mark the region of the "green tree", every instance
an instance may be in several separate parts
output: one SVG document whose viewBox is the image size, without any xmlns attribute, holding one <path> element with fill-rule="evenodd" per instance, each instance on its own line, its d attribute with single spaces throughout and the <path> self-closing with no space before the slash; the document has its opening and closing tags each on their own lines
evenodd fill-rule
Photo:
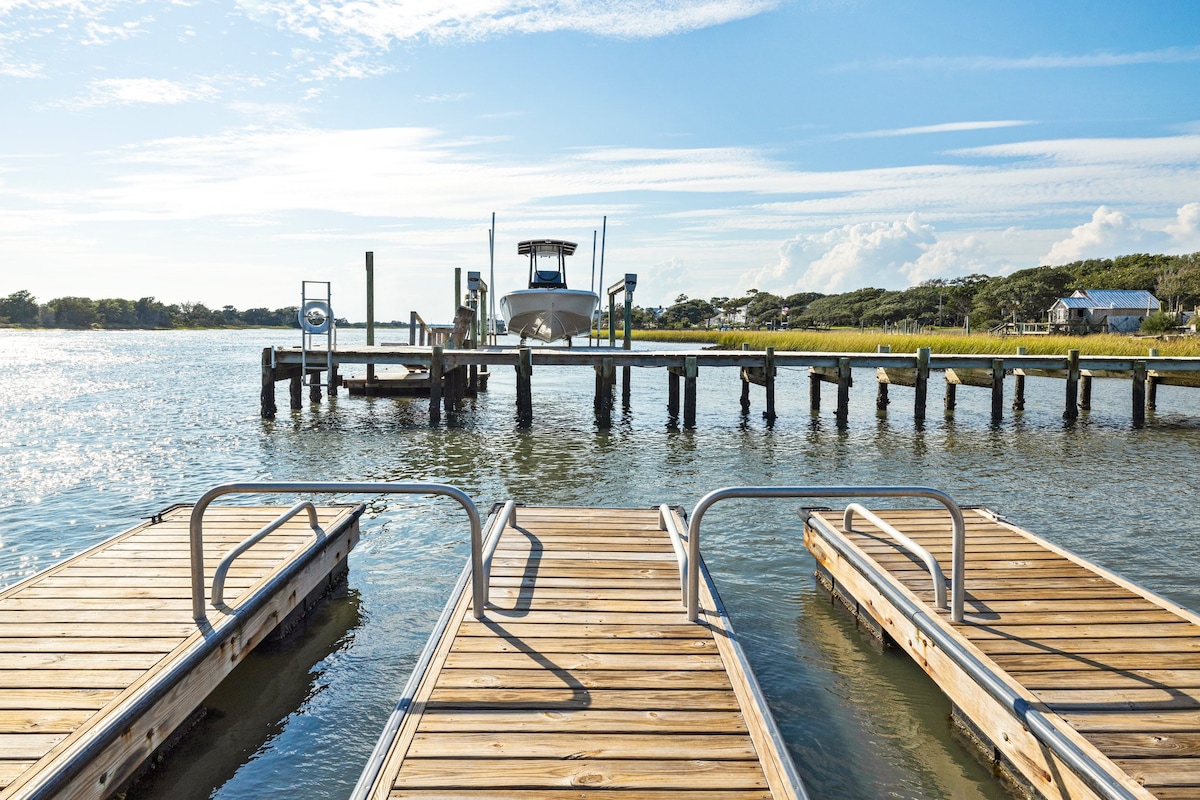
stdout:
<svg viewBox="0 0 1200 800">
<path fill-rule="evenodd" d="M 25 290 L 20 290 L 0 300 L 0 321 L 6 321 L 13 324 L 32 326 L 37 324 L 39 307 L 33 295 Z"/>
<path fill-rule="evenodd" d="M 86 328 L 98 324 L 100 320 L 96 303 L 89 298 L 68 296 L 51 300 L 47 304 L 54 316 L 54 324 L 59 327 L 72 328 Z"/>
</svg>

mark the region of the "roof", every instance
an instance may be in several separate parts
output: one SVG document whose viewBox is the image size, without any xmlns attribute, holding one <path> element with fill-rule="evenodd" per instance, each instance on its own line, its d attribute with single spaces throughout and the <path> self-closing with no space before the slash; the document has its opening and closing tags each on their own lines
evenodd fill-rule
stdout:
<svg viewBox="0 0 1200 800">
<path fill-rule="evenodd" d="M 1159 301 L 1147 290 L 1081 290 L 1078 294 L 1083 293 L 1090 303 L 1081 307 L 1100 308 L 1117 308 L 1158 309 Z M 1064 298 L 1068 300 L 1081 299 L 1079 298 Z"/>
<path fill-rule="evenodd" d="M 541 250 L 554 249 L 561 250 L 564 255 L 572 255 L 577 247 L 577 243 L 563 240 L 547 239 L 539 239 L 522 241 L 518 243 L 518 255 L 529 255 L 533 249 Z"/>
<path fill-rule="evenodd" d="M 1089 308 L 1094 307 L 1092 301 L 1086 298 L 1080 297 L 1067 297 L 1065 298 L 1060 298 L 1056 301 L 1056 305 L 1061 304 L 1068 308 Z"/>
</svg>

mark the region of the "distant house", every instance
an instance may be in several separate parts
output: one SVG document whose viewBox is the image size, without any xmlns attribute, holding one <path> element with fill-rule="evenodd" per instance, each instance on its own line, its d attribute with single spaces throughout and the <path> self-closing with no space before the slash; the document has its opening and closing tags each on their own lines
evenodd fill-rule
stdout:
<svg viewBox="0 0 1200 800">
<path fill-rule="evenodd" d="M 1147 290 L 1077 290 L 1070 297 L 1060 298 L 1050 307 L 1049 320 L 1052 328 L 1063 329 L 1070 331 L 1096 331 L 1122 333 L 1137 331 L 1147 316 L 1159 310 L 1159 301 Z"/>
</svg>

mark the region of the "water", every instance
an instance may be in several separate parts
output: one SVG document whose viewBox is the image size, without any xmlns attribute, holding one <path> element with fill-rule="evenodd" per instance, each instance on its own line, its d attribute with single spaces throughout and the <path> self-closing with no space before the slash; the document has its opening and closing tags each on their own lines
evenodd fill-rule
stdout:
<svg viewBox="0 0 1200 800">
<path fill-rule="evenodd" d="M 931 390 L 929 419 L 922 428 L 911 422 L 911 391 L 893 387 L 890 416 L 876 419 L 872 375 L 858 374 L 846 430 L 834 426 L 832 386 L 820 418 L 809 417 L 807 377 L 799 370 L 781 370 L 776 428 L 769 432 L 761 418 L 762 390 L 752 386 L 752 415 L 741 417 L 736 370 L 701 370 L 696 431 L 667 430 L 665 372 L 634 370 L 631 409 L 614 411 L 614 430 L 597 434 L 591 421 L 592 370 L 534 369 L 534 429 L 518 431 L 511 371 L 497 367 L 489 392 L 439 428 L 428 427 L 426 400 L 346 398 L 290 413 L 280 384 L 281 415 L 272 422 L 258 418 L 259 350 L 299 337 L 283 331 L 117 332 L 0 331 L 0 584 L 10 585 L 177 502 L 190 502 L 216 483 L 237 480 L 432 480 L 459 485 L 482 507 L 509 497 L 532 504 L 653 506 L 665 501 L 691 507 L 707 490 L 731 484 L 925 484 L 944 489 L 964 503 L 988 505 L 1034 531 L 1191 608 L 1200 608 L 1200 546 L 1193 532 L 1200 444 L 1200 392 L 1160 387 L 1159 410 L 1140 431 L 1130 428 L 1128 381 L 1096 381 L 1092 411 L 1072 426 L 1061 421 L 1062 381 L 1030 379 L 1025 414 L 991 426 L 989 391 L 962 388 L 954 421 L 940 418 L 940 392 Z M 346 798 L 467 556 L 465 517 L 453 502 L 394 497 L 370 498 L 346 590 L 296 640 L 250 657 L 212 699 L 210 713 L 165 767 L 130 798 Z M 898 652 L 883 652 L 815 587 L 793 500 L 719 503 L 705 517 L 705 557 L 813 798 L 1002 798 L 992 776 L 950 733 L 948 703 L 916 666 Z M 362 331 L 342 331 L 342 342 L 361 341 Z"/>
</svg>

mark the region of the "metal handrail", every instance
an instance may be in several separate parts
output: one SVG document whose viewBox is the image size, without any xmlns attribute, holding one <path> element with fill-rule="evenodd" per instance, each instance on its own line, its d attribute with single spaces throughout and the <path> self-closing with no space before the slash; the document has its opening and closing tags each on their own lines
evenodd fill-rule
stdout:
<svg viewBox="0 0 1200 800">
<path fill-rule="evenodd" d="M 922 498 L 935 500 L 945 506 L 951 514 L 953 535 L 951 620 L 957 622 L 963 620 L 965 524 L 961 509 L 947 493 L 928 487 L 885 487 L 881 486 L 843 487 L 728 487 L 715 490 L 703 496 L 692 511 L 688 528 L 688 546 L 687 585 L 685 594 L 688 620 L 694 622 L 699 618 L 699 602 L 700 527 L 704 514 L 711 505 L 722 500 L 740 498 L 810 498 L 859 497 Z"/>
<path fill-rule="evenodd" d="M 659 508 L 660 516 L 660 528 L 667 531 L 677 560 L 680 577 L 680 584 L 681 598 L 686 597 L 687 585 L 687 572 L 688 558 L 686 546 L 683 542 L 684 535 L 677 528 L 674 514 L 667 504 L 661 504 Z"/>
<path fill-rule="evenodd" d="M 489 527 L 483 538 L 484 540 L 483 565 L 482 569 L 485 580 L 485 584 L 490 586 L 490 579 L 493 557 L 500 540 L 500 535 L 496 535 L 496 531 L 502 532 L 508 526 L 517 527 L 516 516 L 516 505 L 514 500 L 508 500 L 504 505 L 500 513 L 489 521 Z"/>
<path fill-rule="evenodd" d="M 871 561 L 852 548 L 844 546 L 833 527 L 818 517 L 810 515 L 805 518 L 809 525 L 824 529 L 829 536 L 824 541 L 850 564 L 901 613 L 942 652 L 967 673 L 1029 730 L 1058 758 L 1068 765 L 1085 784 L 1105 800 L 1134 800 L 1138 797 L 1109 773 L 1053 724 L 1047 716 L 1014 690 L 993 670 L 952 636 L 905 593 L 890 582 Z"/>
<path fill-rule="evenodd" d="M 325 534 L 319 524 L 316 507 L 311 501 L 301 501 L 282 514 L 255 534 L 227 552 L 216 568 L 213 579 L 211 605 L 218 609 L 224 602 L 224 585 L 228 571 L 235 559 L 291 519 L 304 511 L 308 512 L 310 526 L 319 541 Z"/>
<path fill-rule="evenodd" d="M 860 504 L 852 503 L 846 506 L 843 517 L 843 530 L 848 533 L 853 531 L 853 518 L 856 513 L 866 519 L 895 540 L 903 547 L 922 561 L 931 575 L 935 596 L 935 608 L 947 609 L 945 581 L 944 575 L 936 558 L 925 548 L 918 544 L 874 513 Z"/>
<path fill-rule="evenodd" d="M 470 522 L 471 565 L 472 569 L 473 612 L 477 619 L 483 619 L 489 590 L 483 572 L 483 544 L 481 520 L 476 506 L 462 490 L 445 484 L 409 482 L 401 483 L 377 482 L 248 482 L 224 484 L 211 489 L 203 495 L 193 508 L 189 521 L 192 603 L 193 618 L 199 623 L 206 620 L 204 576 L 203 514 L 214 499 L 228 494 L 317 493 L 359 494 L 421 494 L 443 496 L 456 500 L 467 512 Z"/>
</svg>

